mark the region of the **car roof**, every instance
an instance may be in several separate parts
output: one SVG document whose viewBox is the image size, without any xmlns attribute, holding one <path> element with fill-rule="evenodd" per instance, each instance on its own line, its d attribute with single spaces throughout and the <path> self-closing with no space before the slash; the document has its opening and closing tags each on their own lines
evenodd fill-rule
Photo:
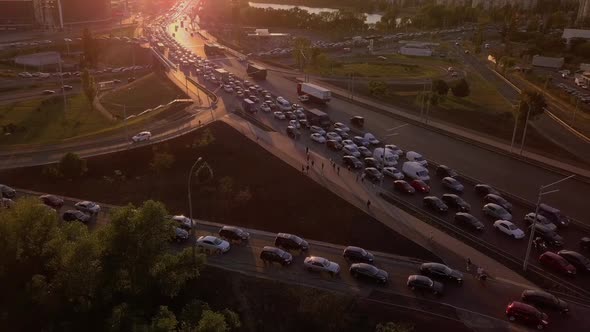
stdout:
<svg viewBox="0 0 590 332">
<path fill-rule="evenodd" d="M 533 290 L 529 289 L 523 291 L 522 296 L 539 296 L 549 298 L 555 298 L 555 296 L 551 294 L 544 291 L 538 290 Z"/>
<path fill-rule="evenodd" d="M 360 252 L 364 251 L 364 249 L 359 247 L 353 246 L 349 246 L 345 248 L 345 251 L 353 251 Z"/>
<path fill-rule="evenodd" d="M 224 230 L 226 230 L 236 231 L 240 228 L 233 226 L 226 226 L 228 225 L 224 226 L 221 228 Z"/>
<path fill-rule="evenodd" d="M 538 310 L 532 306 L 518 301 L 514 301 L 508 306 L 511 306 L 517 308 L 521 310 L 527 311 L 532 313 L 535 312 L 535 313 L 539 311 Z"/>
<path fill-rule="evenodd" d="M 265 251 L 271 251 L 277 253 L 282 252 L 284 251 L 279 248 L 278 248 L 271 246 L 264 246 L 262 250 Z"/>
</svg>

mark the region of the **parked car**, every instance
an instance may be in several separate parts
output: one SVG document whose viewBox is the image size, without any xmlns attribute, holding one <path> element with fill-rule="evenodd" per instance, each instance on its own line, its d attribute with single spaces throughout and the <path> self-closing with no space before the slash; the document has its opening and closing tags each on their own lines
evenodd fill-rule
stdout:
<svg viewBox="0 0 590 332">
<path fill-rule="evenodd" d="M 425 290 L 431 292 L 435 295 L 442 295 L 444 288 L 443 284 L 433 280 L 425 276 L 419 275 L 409 275 L 407 282 L 407 286 L 412 290 Z"/>
<path fill-rule="evenodd" d="M 151 132 L 147 131 L 143 131 L 137 134 L 132 137 L 132 141 L 135 143 L 146 141 L 150 140 L 152 135 Z"/>
<path fill-rule="evenodd" d="M 483 198 L 484 203 L 493 203 L 501 206 L 509 212 L 512 210 L 512 204 L 510 203 L 502 197 L 498 195 L 494 194 L 488 194 Z"/>
<path fill-rule="evenodd" d="M 512 215 L 501 206 L 497 204 L 493 203 L 488 203 L 483 206 L 482 210 L 483 214 L 496 220 L 505 220 L 509 221 L 512 220 Z"/>
<path fill-rule="evenodd" d="M 342 144 L 335 140 L 329 140 L 326 142 L 326 146 L 330 149 L 335 151 L 339 151 L 342 150 L 343 146 Z"/>
<path fill-rule="evenodd" d="M 549 324 L 547 315 L 541 312 L 532 306 L 518 301 L 513 301 L 507 306 L 506 311 L 506 315 L 510 321 L 515 322 L 520 322 L 528 325 L 535 326 L 539 330 L 546 328 Z"/>
<path fill-rule="evenodd" d="M 385 144 L 385 149 L 389 150 L 390 151 L 394 154 L 398 156 L 399 157 L 403 155 L 403 150 L 402 150 L 398 147 L 395 145 L 391 144 L 387 144 L 386 146 Z"/>
<path fill-rule="evenodd" d="M 361 128 L 364 126 L 364 122 L 365 122 L 364 118 L 361 116 L 354 116 L 350 118 L 350 122 L 353 126 Z"/>
<path fill-rule="evenodd" d="M 590 259 L 577 252 L 568 250 L 559 250 L 558 255 L 562 257 L 575 267 L 578 272 L 590 272 Z"/>
<path fill-rule="evenodd" d="M 63 213 L 62 217 L 64 221 L 69 221 L 67 222 L 74 221 L 79 221 L 83 223 L 87 223 L 91 220 L 91 216 L 81 211 L 77 210 L 68 210 Z"/>
<path fill-rule="evenodd" d="M 192 228 L 192 224 L 191 219 L 183 215 L 176 215 L 171 218 L 172 222 L 173 221 L 181 228 L 187 230 L 193 229 Z"/>
<path fill-rule="evenodd" d="M 340 268 L 338 264 L 330 261 L 322 257 L 316 256 L 310 256 L 305 258 L 304 262 L 304 266 L 308 271 L 313 272 L 326 272 L 333 276 L 337 275 L 340 271 Z"/>
<path fill-rule="evenodd" d="M 520 239 L 524 238 L 525 234 L 521 229 L 511 222 L 506 220 L 496 220 L 493 225 L 495 229 L 512 237 L 515 239 Z"/>
<path fill-rule="evenodd" d="M 371 157 L 366 157 L 368 158 L 364 158 L 363 161 L 366 167 L 370 167 L 380 169 L 381 167 L 381 163 L 377 160 L 376 159 Z"/>
<path fill-rule="evenodd" d="M 439 279 L 450 280 L 459 284 L 463 284 L 463 274 L 457 270 L 451 268 L 443 264 L 437 263 L 423 263 L 419 268 L 420 273 L 424 275 L 428 276 L 432 278 Z"/>
<path fill-rule="evenodd" d="M 365 263 L 372 264 L 374 261 L 374 255 L 362 248 L 353 246 L 349 246 L 344 249 L 342 256 L 348 261 L 360 263 Z"/>
<path fill-rule="evenodd" d="M 535 230 L 535 236 L 538 236 L 542 238 L 549 246 L 556 247 L 558 248 L 563 246 L 564 242 L 563 243 L 563 238 L 555 232 L 547 228 L 540 224 L 537 224 L 534 226 Z"/>
<path fill-rule="evenodd" d="M 525 215 L 524 220 L 527 224 L 533 224 L 534 220 L 536 219 L 536 224 L 541 226 L 549 230 L 554 231 L 557 229 L 556 225 L 552 223 L 547 219 L 541 215 L 536 215 L 535 219 L 535 214 L 536 213 L 532 212 Z"/>
<path fill-rule="evenodd" d="M 546 267 L 561 273 L 572 276 L 576 274 L 576 268 L 571 264 L 564 258 L 557 254 L 550 251 L 548 251 L 540 255 L 539 260 L 540 264 Z"/>
<path fill-rule="evenodd" d="M 293 139 L 298 139 L 301 135 L 300 131 L 294 127 L 292 126 L 287 126 L 286 130 L 287 136 Z"/>
<path fill-rule="evenodd" d="M 418 162 L 421 166 L 426 167 L 428 167 L 428 163 L 421 154 L 418 153 L 414 151 L 408 151 L 406 154 L 406 159 L 409 161 Z"/>
<path fill-rule="evenodd" d="M 230 249 L 230 243 L 214 236 L 200 236 L 196 241 L 196 247 L 202 250 L 204 250 L 209 252 L 218 254 L 228 252 Z"/>
<path fill-rule="evenodd" d="M 335 141 L 341 142 L 343 140 L 341 136 L 334 132 L 327 132 L 326 134 L 326 138 L 332 140 L 337 140 Z"/>
<path fill-rule="evenodd" d="M 452 208 L 456 208 L 458 211 L 463 212 L 469 212 L 471 207 L 469 203 L 468 203 L 456 194 L 443 194 L 442 197 L 442 201 L 448 206 Z"/>
<path fill-rule="evenodd" d="M 362 157 L 370 157 L 372 156 L 372 152 L 367 147 L 363 146 L 359 146 L 358 149 L 357 149 Z"/>
<path fill-rule="evenodd" d="M 407 182 L 403 180 L 395 180 L 393 184 L 394 190 L 407 194 L 413 194 L 415 193 L 415 189 Z"/>
<path fill-rule="evenodd" d="M 386 176 L 391 177 L 397 180 L 402 180 L 404 177 L 403 173 L 402 173 L 394 167 L 384 167 L 382 171 L 383 175 Z"/>
<path fill-rule="evenodd" d="M 285 251 L 275 247 L 269 246 L 264 246 L 261 252 L 260 257 L 263 262 L 270 263 L 277 262 L 284 266 L 292 264 L 293 259 L 292 255 Z"/>
<path fill-rule="evenodd" d="M 388 283 L 388 274 L 387 272 L 372 265 L 365 263 L 355 263 L 350 266 L 349 271 L 352 276 L 358 279 L 368 280 L 382 284 Z"/>
<path fill-rule="evenodd" d="M 349 137 L 349 136 L 348 132 L 344 131 L 340 128 L 336 128 L 335 127 L 334 132 L 344 139 L 348 139 Z"/>
<path fill-rule="evenodd" d="M 441 213 L 447 212 L 448 210 L 448 206 L 439 198 L 435 196 L 427 196 L 423 198 L 423 204 L 428 208 L 434 211 Z"/>
<path fill-rule="evenodd" d="M 430 186 L 423 181 L 421 180 L 416 179 L 411 181 L 410 184 L 417 192 L 425 193 L 429 193 L 430 191 Z"/>
<path fill-rule="evenodd" d="M 234 226 L 223 226 L 218 233 L 221 238 L 226 240 L 230 242 L 246 242 L 250 239 L 250 234 L 242 229 Z"/>
<path fill-rule="evenodd" d="M 322 128 L 314 125 L 310 127 L 310 131 L 313 133 L 317 133 L 323 136 L 326 135 L 326 131 Z"/>
<path fill-rule="evenodd" d="M 462 193 L 464 189 L 464 187 L 459 181 L 454 178 L 450 177 L 446 177 L 442 179 L 442 186 L 456 193 Z"/>
<path fill-rule="evenodd" d="M 360 157 L 361 155 L 356 145 L 352 144 L 344 144 L 343 142 L 344 146 L 342 150 L 345 155 L 348 155 L 356 157 Z"/>
<path fill-rule="evenodd" d="M 53 195 L 45 194 L 47 195 L 42 195 L 40 196 L 40 200 L 46 205 L 56 210 L 59 210 L 64 204 L 64 200 L 61 198 L 54 195 Z"/>
<path fill-rule="evenodd" d="M 99 213 L 101 209 L 101 207 L 97 204 L 93 202 L 87 201 L 82 201 L 75 204 L 75 208 L 83 212 L 91 215 L 95 215 Z"/>
<path fill-rule="evenodd" d="M 16 197 L 16 190 L 6 185 L 0 184 L 0 197 L 4 197 L 7 198 L 12 199 Z"/>
<path fill-rule="evenodd" d="M 500 196 L 501 196 L 500 192 L 497 191 L 497 190 L 490 186 L 486 184 L 476 184 L 474 188 L 477 194 L 481 196 L 485 196 L 489 194 L 494 194 Z"/>
<path fill-rule="evenodd" d="M 565 227 L 569 225 L 570 221 L 566 216 L 561 213 L 561 211 L 548 205 L 542 202 L 539 206 L 539 214 L 543 216 L 558 227 Z"/>
<path fill-rule="evenodd" d="M 380 143 L 380 142 L 374 135 L 370 133 L 366 133 L 364 136 L 364 139 L 369 142 L 370 145 L 379 145 Z"/>
<path fill-rule="evenodd" d="M 455 223 L 459 224 L 463 224 L 475 230 L 479 231 L 483 231 L 485 227 L 484 228 L 484 224 L 480 222 L 477 218 L 472 215 L 468 213 L 461 212 L 457 212 L 459 213 L 456 213 L 454 219 Z"/>
<path fill-rule="evenodd" d="M 590 237 L 583 237 L 580 239 L 580 243 L 579 243 L 581 250 L 588 251 L 590 251 Z"/>
<path fill-rule="evenodd" d="M 326 138 L 319 133 L 315 132 L 310 135 L 311 140 L 317 143 L 322 144 L 326 142 L 327 141 Z"/>
<path fill-rule="evenodd" d="M 451 177 L 453 178 L 457 176 L 458 175 L 456 171 L 445 165 L 439 165 L 436 169 L 436 175 L 440 177 Z"/>
<path fill-rule="evenodd" d="M 286 118 L 285 114 L 284 113 L 279 111 L 275 111 L 273 114 L 274 118 L 278 119 L 279 120 L 285 120 Z"/>
<path fill-rule="evenodd" d="M 364 173 L 365 175 L 370 181 L 377 182 L 381 181 L 383 179 L 383 175 L 377 168 L 371 167 L 367 167 L 364 169 Z"/>
<path fill-rule="evenodd" d="M 357 145 L 358 146 L 363 146 L 367 147 L 370 145 L 369 141 L 364 138 L 365 137 L 359 136 L 354 136 L 352 139 L 353 143 Z"/>
<path fill-rule="evenodd" d="M 288 250 L 293 250 L 306 251 L 310 248 L 308 242 L 304 240 L 297 236 L 291 234 L 285 233 L 278 233 L 275 239 L 275 245 L 276 247 Z"/>
<path fill-rule="evenodd" d="M 178 242 L 188 240 L 189 236 L 188 230 L 187 232 L 186 230 L 179 227 L 174 227 L 174 240 Z"/>
<path fill-rule="evenodd" d="M 339 129 L 345 132 L 351 131 L 350 130 L 350 128 L 344 124 L 340 122 L 335 122 L 333 125 L 333 126 L 335 129 Z"/>
<path fill-rule="evenodd" d="M 557 311 L 564 314 L 569 312 L 569 307 L 568 303 L 547 292 L 540 290 L 524 290 L 521 295 L 521 302 L 540 308 L 552 310 Z"/>
</svg>

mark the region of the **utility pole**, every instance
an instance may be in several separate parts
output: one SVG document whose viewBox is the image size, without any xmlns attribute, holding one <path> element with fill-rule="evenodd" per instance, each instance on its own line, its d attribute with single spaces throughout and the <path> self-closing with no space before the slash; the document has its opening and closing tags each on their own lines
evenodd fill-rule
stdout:
<svg viewBox="0 0 590 332">
<path fill-rule="evenodd" d="M 573 112 L 572 121 L 571 125 L 573 129 L 574 126 L 576 113 L 578 109 L 579 101 L 581 99 L 577 98 L 576 99 L 576 105 L 574 110 Z"/>
<path fill-rule="evenodd" d="M 514 152 L 513 151 L 513 147 L 515 142 L 517 128 L 519 116 L 519 114 L 518 112 L 515 118 L 515 123 L 514 127 L 513 132 L 510 149 L 510 153 Z M 520 106 L 518 109 L 520 110 Z"/>
<path fill-rule="evenodd" d="M 527 114 L 525 122 L 525 125 L 523 135 L 521 142 L 520 155 L 522 155 L 524 147 L 525 140 L 527 131 L 529 118 L 531 109 L 531 105 L 530 102 L 529 102 Z"/>
</svg>

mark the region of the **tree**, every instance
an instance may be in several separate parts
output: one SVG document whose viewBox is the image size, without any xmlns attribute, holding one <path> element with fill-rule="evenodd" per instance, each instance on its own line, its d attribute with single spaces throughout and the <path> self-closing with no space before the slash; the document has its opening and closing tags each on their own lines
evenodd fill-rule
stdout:
<svg viewBox="0 0 590 332">
<path fill-rule="evenodd" d="M 160 306 L 158 313 L 152 318 L 152 332 L 170 332 L 175 331 L 178 324 L 175 314 L 169 310 L 167 306 Z"/>
<path fill-rule="evenodd" d="M 438 79 L 437 79 L 432 82 L 432 87 L 433 91 L 440 95 L 444 95 L 443 96 L 447 95 L 450 88 L 446 81 Z"/>
<path fill-rule="evenodd" d="M 386 94 L 387 86 L 384 82 L 380 81 L 370 81 L 369 84 L 369 93 L 374 96 L 383 96 Z"/>
<path fill-rule="evenodd" d="M 462 78 L 453 85 L 451 89 L 454 96 L 457 97 L 465 97 L 469 96 L 470 92 L 470 88 L 467 82 L 464 78 Z"/>
<path fill-rule="evenodd" d="M 89 29 L 85 28 L 83 32 L 82 40 L 84 56 L 84 68 L 96 66 L 98 60 L 97 57 L 97 51 L 98 49 L 95 41 Z"/>
<path fill-rule="evenodd" d="M 86 173 L 88 169 L 87 170 L 87 165 L 86 160 L 80 158 L 77 154 L 69 152 L 60 159 L 58 166 L 58 170 L 61 175 L 65 177 L 70 179 L 80 177 Z"/>
<path fill-rule="evenodd" d="M 164 151 L 154 151 L 152 160 L 150 163 L 150 168 L 154 171 L 159 174 L 168 169 L 172 168 L 175 161 L 174 155 Z"/>
<path fill-rule="evenodd" d="M 223 314 L 215 312 L 210 310 L 203 311 L 203 313 L 196 330 L 198 332 L 225 332 L 229 330 Z"/>
<path fill-rule="evenodd" d="M 90 103 L 91 104 L 91 108 L 93 108 L 93 103 L 97 95 L 97 86 L 94 78 L 89 72 L 86 68 L 82 74 L 82 85 L 84 93 L 87 99 Z"/>
<path fill-rule="evenodd" d="M 294 41 L 294 45 L 293 54 L 295 58 L 296 63 L 298 67 L 303 68 L 308 64 L 308 60 L 311 56 L 311 42 L 308 38 L 300 37 L 296 37 Z"/>
<path fill-rule="evenodd" d="M 410 325 L 402 324 L 392 322 L 388 322 L 384 324 L 380 323 L 376 326 L 375 332 L 412 332 L 414 329 L 414 327 Z"/>
<path fill-rule="evenodd" d="M 528 116 L 530 120 L 534 120 L 538 118 L 544 111 L 547 105 L 544 95 L 540 92 L 535 90 L 524 90 L 520 96 L 519 110 L 518 111 L 520 119 L 523 120 L 531 110 Z"/>
</svg>

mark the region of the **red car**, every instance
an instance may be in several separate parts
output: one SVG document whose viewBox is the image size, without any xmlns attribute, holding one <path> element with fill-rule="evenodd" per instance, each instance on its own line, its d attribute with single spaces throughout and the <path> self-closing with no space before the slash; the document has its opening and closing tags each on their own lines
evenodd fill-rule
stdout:
<svg viewBox="0 0 590 332">
<path fill-rule="evenodd" d="M 424 181 L 420 180 L 414 180 L 410 182 L 410 185 L 418 192 L 425 193 L 429 193 L 430 191 L 430 187 Z"/>
<path fill-rule="evenodd" d="M 407 182 L 403 180 L 397 180 L 395 181 L 394 182 L 394 188 L 397 192 L 398 191 L 408 194 L 411 194 L 415 193 L 416 190 Z"/>
<path fill-rule="evenodd" d="M 565 274 L 572 276 L 576 274 L 576 268 L 571 264 L 564 258 L 557 254 L 549 251 L 543 253 L 539 258 L 540 263 L 546 267 Z"/>
<path fill-rule="evenodd" d="M 518 321 L 528 325 L 535 326 L 538 330 L 542 330 L 549 325 L 548 318 L 546 314 L 541 312 L 534 307 L 530 305 L 517 301 L 513 301 L 507 306 L 506 311 L 507 318 L 511 321 Z"/>
</svg>

